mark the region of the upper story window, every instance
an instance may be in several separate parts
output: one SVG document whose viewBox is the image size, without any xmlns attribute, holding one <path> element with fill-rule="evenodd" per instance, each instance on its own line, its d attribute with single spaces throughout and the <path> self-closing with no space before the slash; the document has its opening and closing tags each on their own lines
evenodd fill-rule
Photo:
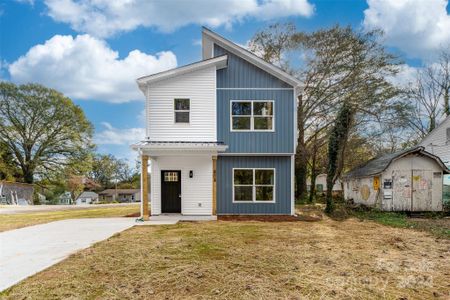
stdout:
<svg viewBox="0 0 450 300">
<path fill-rule="evenodd" d="M 231 131 L 274 131 L 274 101 L 270 100 L 231 100 Z"/>
<path fill-rule="evenodd" d="M 190 99 L 174 99 L 174 113 L 175 123 L 189 123 L 190 121 Z"/>
</svg>

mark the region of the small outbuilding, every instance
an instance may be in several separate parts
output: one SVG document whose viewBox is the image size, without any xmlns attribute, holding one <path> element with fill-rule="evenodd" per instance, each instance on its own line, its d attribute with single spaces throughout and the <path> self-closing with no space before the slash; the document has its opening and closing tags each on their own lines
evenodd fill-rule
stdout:
<svg viewBox="0 0 450 300">
<path fill-rule="evenodd" d="M 326 193 L 327 189 L 327 174 L 320 174 L 316 176 L 315 185 L 315 189 L 316 193 L 322 194 Z M 342 183 L 340 179 L 337 179 L 334 185 L 333 186 L 332 193 L 335 195 L 342 195 Z M 307 188 L 310 192 L 312 183 L 310 178 L 308 178 L 307 181 Z"/>
<path fill-rule="evenodd" d="M 33 203 L 34 185 L 30 184 L 15 182 L 4 181 L 0 181 L 0 204 L 24 205 L 32 205 Z"/>
<path fill-rule="evenodd" d="M 385 211 L 443 211 L 443 174 L 449 174 L 450 170 L 443 163 L 440 158 L 426 151 L 423 147 L 419 146 L 414 148 L 382 156 L 371 160 L 345 174 L 343 178 L 344 184 L 344 198 L 355 203 L 370 206 L 377 207 Z"/>
<path fill-rule="evenodd" d="M 90 191 L 86 191 L 82 193 L 81 193 L 76 200 L 76 205 L 80 205 L 91 204 L 98 202 L 99 196 L 97 193 Z"/>
</svg>

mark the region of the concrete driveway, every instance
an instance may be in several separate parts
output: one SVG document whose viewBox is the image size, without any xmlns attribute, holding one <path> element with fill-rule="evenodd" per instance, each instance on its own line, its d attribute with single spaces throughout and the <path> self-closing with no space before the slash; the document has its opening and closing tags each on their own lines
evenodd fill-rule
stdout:
<svg viewBox="0 0 450 300">
<path fill-rule="evenodd" d="M 64 259 L 71 254 L 87 247 L 135 225 L 134 218 L 99 218 L 97 219 L 72 219 L 59 221 L 12 230 L 0 233 L 0 292 L 24 279 Z"/>
</svg>

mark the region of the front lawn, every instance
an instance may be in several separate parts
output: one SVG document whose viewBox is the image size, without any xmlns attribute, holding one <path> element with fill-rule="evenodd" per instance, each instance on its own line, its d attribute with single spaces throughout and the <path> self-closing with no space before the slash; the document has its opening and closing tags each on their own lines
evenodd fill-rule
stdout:
<svg viewBox="0 0 450 300">
<path fill-rule="evenodd" d="M 450 241 L 443 239 L 437 239 L 425 232 L 384 226 L 373 222 L 354 219 L 337 221 L 326 218 L 317 222 L 231 222 L 181 223 L 169 226 L 137 226 L 73 255 L 66 260 L 28 279 L 6 291 L 1 296 L 7 299 L 220 299 L 379 299 L 424 299 L 449 297 Z"/>
<path fill-rule="evenodd" d="M 135 204 L 102 207 L 102 205 L 91 205 L 93 207 L 76 209 L 56 211 L 9 214 L 0 214 L 0 232 L 24 227 L 39 224 L 65 219 L 88 218 L 116 217 L 120 217 L 139 212 L 139 204 L 133 203 Z"/>
</svg>

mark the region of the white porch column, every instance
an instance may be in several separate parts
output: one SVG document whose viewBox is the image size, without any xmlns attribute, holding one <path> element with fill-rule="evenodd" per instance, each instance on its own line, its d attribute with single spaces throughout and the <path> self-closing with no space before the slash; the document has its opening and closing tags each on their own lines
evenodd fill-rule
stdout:
<svg viewBox="0 0 450 300">
<path fill-rule="evenodd" d="M 146 155 L 142 155 L 141 158 L 141 216 L 145 221 L 149 220 L 149 212 L 148 205 L 149 201 L 148 196 L 148 161 L 149 157 Z"/>
</svg>

